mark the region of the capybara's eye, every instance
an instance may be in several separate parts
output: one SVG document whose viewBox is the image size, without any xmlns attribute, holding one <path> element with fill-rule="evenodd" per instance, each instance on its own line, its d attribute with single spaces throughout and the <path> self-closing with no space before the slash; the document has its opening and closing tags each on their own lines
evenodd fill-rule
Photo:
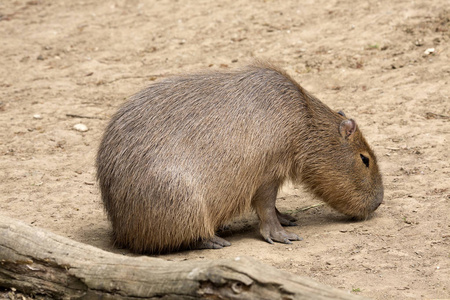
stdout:
<svg viewBox="0 0 450 300">
<path fill-rule="evenodd" d="M 369 167 L 369 158 L 365 156 L 362 154 L 360 154 L 360 156 L 362 160 L 362 162 L 367 166 L 365 167 Z"/>
</svg>

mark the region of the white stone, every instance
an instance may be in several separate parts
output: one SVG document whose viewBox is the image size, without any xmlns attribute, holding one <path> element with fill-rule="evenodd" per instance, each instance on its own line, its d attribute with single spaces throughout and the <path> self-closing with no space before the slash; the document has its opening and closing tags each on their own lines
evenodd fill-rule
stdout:
<svg viewBox="0 0 450 300">
<path fill-rule="evenodd" d="M 429 55 L 435 52 L 435 49 L 433 48 L 429 48 L 425 50 L 424 53 L 425 55 Z"/>
<path fill-rule="evenodd" d="M 79 123 L 80 124 L 75 124 L 73 127 L 73 129 L 78 130 L 76 131 L 84 132 L 88 131 L 88 127 L 86 125 Z"/>
</svg>

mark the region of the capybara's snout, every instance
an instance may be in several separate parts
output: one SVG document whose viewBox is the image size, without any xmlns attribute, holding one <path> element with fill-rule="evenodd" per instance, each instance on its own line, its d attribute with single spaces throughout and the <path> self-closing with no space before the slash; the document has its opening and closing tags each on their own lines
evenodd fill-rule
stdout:
<svg viewBox="0 0 450 300">
<path fill-rule="evenodd" d="M 371 204 L 370 211 L 371 212 L 375 211 L 383 202 L 384 196 L 384 190 L 382 187 L 375 197 L 373 203 Z"/>
</svg>

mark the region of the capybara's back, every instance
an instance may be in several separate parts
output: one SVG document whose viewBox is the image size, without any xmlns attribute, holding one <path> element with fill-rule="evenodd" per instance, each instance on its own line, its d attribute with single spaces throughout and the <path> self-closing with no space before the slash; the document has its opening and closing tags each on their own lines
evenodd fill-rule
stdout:
<svg viewBox="0 0 450 300">
<path fill-rule="evenodd" d="M 337 124 L 333 134 L 337 142 L 341 136 L 339 129 L 346 118 L 332 111 L 318 100 L 308 94 L 282 71 L 264 66 L 251 66 L 239 71 L 202 73 L 170 78 L 153 84 L 133 97 L 119 109 L 108 125 L 99 149 L 97 160 L 98 177 L 103 200 L 108 216 L 112 223 L 115 242 L 136 252 L 160 252 L 195 246 L 203 242 L 205 247 L 225 246 L 214 233 L 228 219 L 254 207 L 261 221 L 261 232 L 266 240 L 286 241 L 299 239 L 295 234 L 287 234 L 281 226 L 287 217 L 276 210 L 274 205 L 278 188 L 287 179 L 304 180 L 311 190 L 342 212 L 357 215 L 367 215 L 379 205 L 369 204 L 369 195 L 363 204 L 351 203 L 352 213 L 343 208 L 349 203 L 330 203 L 323 194 L 321 185 L 308 173 L 315 167 L 308 156 L 316 145 L 323 147 L 323 142 L 313 140 L 319 138 L 313 130 L 316 125 L 314 119 L 326 114 L 327 121 L 320 121 L 318 125 Z M 373 152 L 367 147 L 364 152 L 373 159 L 375 171 L 372 190 L 363 192 L 377 198 L 379 203 L 381 181 Z M 319 172 L 328 172 L 328 168 L 339 168 L 339 162 L 334 162 L 322 168 Z M 271 206 L 273 201 L 274 213 L 264 213 L 265 207 Z M 353 130 L 359 133 L 355 123 Z"/>
</svg>

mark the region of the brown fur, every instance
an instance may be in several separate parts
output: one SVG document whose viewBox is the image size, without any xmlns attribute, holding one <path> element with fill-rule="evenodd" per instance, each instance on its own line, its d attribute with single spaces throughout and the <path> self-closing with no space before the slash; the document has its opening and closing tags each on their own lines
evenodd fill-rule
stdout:
<svg viewBox="0 0 450 300">
<path fill-rule="evenodd" d="M 304 183 L 312 192 L 338 211 L 348 215 L 364 218 L 377 208 L 383 197 L 383 187 L 375 156 L 358 128 L 348 136 L 340 130 L 340 124 L 348 118 L 335 112 L 303 89 L 284 72 L 268 65 L 257 64 L 238 71 L 203 73 L 170 78 L 154 84 L 134 96 L 120 108 L 109 123 L 100 146 L 97 159 L 98 176 L 104 205 L 113 227 L 114 238 L 118 244 L 137 252 L 153 252 L 170 251 L 195 245 L 196 241 L 213 237 L 218 227 L 233 217 L 254 207 L 263 224 L 264 197 L 276 197 L 277 189 L 287 180 Z M 369 168 L 363 164 L 360 153 L 369 158 Z"/>
</svg>

